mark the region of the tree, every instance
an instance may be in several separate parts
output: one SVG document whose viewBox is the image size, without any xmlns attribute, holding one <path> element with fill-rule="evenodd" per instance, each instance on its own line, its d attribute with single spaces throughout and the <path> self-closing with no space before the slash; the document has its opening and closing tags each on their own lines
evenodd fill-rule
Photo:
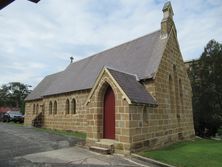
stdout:
<svg viewBox="0 0 222 167">
<path fill-rule="evenodd" d="M 188 72 L 191 81 L 193 92 L 193 102 L 194 120 L 195 130 L 197 135 L 204 136 L 214 136 L 218 129 L 222 124 L 222 66 L 222 45 L 214 40 L 211 40 L 206 46 L 199 60 L 200 61 L 193 62 L 189 71 Z"/>
<path fill-rule="evenodd" d="M 19 82 L 10 82 L 10 83 L 2 85 L 0 89 L 0 106 L 15 107 L 20 108 L 21 112 L 24 113 L 24 100 L 26 97 L 30 92 L 29 88 L 31 87 L 31 86 L 23 84 Z"/>
</svg>

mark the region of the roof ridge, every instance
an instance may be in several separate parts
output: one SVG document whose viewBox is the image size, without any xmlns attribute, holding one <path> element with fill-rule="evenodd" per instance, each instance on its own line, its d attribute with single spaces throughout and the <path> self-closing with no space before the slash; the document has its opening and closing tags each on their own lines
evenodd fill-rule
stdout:
<svg viewBox="0 0 222 167">
<path fill-rule="evenodd" d="M 130 43 L 141 39 L 151 35 L 160 31 L 162 30 L 159 29 L 157 30 L 156 30 L 148 34 L 138 37 L 127 42 L 122 43 L 116 46 L 114 46 L 110 48 L 104 50 L 100 52 L 96 53 L 92 55 L 79 60 L 74 62 L 67 66 L 67 68 L 75 64 L 85 60 L 91 58 L 101 55 L 103 53 L 113 49 L 116 48 L 126 45 Z"/>
<path fill-rule="evenodd" d="M 104 66 L 104 68 L 108 68 L 106 69 L 111 70 L 122 73 L 133 76 L 135 77 L 138 82 L 139 80 L 139 79 L 137 75 L 132 73 L 126 72 L 122 70 L 119 70 L 115 68 L 113 68 L 109 66 Z"/>
<path fill-rule="evenodd" d="M 46 77 L 50 77 L 54 75 L 56 75 L 60 73 L 64 72 L 64 70 L 60 71 L 58 71 L 58 72 L 47 75 Z"/>
</svg>

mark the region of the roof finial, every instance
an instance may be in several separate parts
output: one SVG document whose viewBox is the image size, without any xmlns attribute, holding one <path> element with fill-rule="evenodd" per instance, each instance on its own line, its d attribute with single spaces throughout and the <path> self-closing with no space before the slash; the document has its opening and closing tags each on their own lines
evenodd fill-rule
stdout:
<svg viewBox="0 0 222 167">
<path fill-rule="evenodd" d="M 169 34 L 171 30 L 174 25 L 173 16 L 174 14 L 173 9 L 171 5 L 171 3 L 172 2 L 168 1 L 164 4 L 162 11 L 163 11 L 163 18 L 161 22 L 161 36 L 163 37 L 167 37 Z"/>
<path fill-rule="evenodd" d="M 171 3 L 170 1 L 167 1 L 164 5 L 162 10 L 164 15 L 164 18 L 173 17 L 174 14 Z"/>
<path fill-rule="evenodd" d="M 70 59 L 71 63 L 70 61 L 70 64 L 73 63 L 74 58 L 71 56 Z"/>
</svg>

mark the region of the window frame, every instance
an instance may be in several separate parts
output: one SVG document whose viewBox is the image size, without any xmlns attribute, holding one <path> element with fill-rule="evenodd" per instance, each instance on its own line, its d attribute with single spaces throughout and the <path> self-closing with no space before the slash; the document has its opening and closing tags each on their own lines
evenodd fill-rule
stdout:
<svg viewBox="0 0 222 167">
<path fill-rule="evenodd" d="M 55 99 L 53 106 L 53 115 L 57 115 L 57 101 Z"/>
<path fill-rule="evenodd" d="M 65 114 L 68 115 L 70 114 L 70 103 L 69 99 L 66 99 L 65 110 Z"/>
<path fill-rule="evenodd" d="M 76 113 L 76 99 L 74 97 L 71 102 L 71 114 L 75 115 Z"/>
<path fill-rule="evenodd" d="M 50 101 L 49 104 L 49 115 L 52 115 L 52 101 Z"/>
</svg>

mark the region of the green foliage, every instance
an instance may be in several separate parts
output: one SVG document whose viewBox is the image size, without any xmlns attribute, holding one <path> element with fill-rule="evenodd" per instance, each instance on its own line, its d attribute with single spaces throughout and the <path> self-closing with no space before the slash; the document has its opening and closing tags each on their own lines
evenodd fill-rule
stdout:
<svg viewBox="0 0 222 167">
<path fill-rule="evenodd" d="M 199 139 L 197 140 L 178 143 L 162 149 L 153 151 L 145 151 L 140 153 L 140 155 L 158 160 L 166 163 L 180 167 L 211 167 L 209 166 L 216 167 L 221 167 L 222 165 L 222 141 L 209 140 L 203 139 Z"/>
<path fill-rule="evenodd" d="M 204 49 L 204 51 L 200 57 L 199 61 L 194 61 L 191 66 L 190 70 L 188 72 L 191 81 L 193 93 L 193 104 L 194 118 L 195 130 L 197 135 L 207 137 L 216 135 L 217 130 L 222 124 L 222 66 L 222 45 L 214 40 L 211 40 Z"/>
<path fill-rule="evenodd" d="M 24 100 L 26 97 L 30 92 L 29 87 L 31 86 L 23 84 L 19 82 L 10 82 L 10 83 L 2 85 L 0 88 L 0 106 L 11 107 L 16 107 L 20 108 L 21 112 L 24 113 Z"/>
</svg>

